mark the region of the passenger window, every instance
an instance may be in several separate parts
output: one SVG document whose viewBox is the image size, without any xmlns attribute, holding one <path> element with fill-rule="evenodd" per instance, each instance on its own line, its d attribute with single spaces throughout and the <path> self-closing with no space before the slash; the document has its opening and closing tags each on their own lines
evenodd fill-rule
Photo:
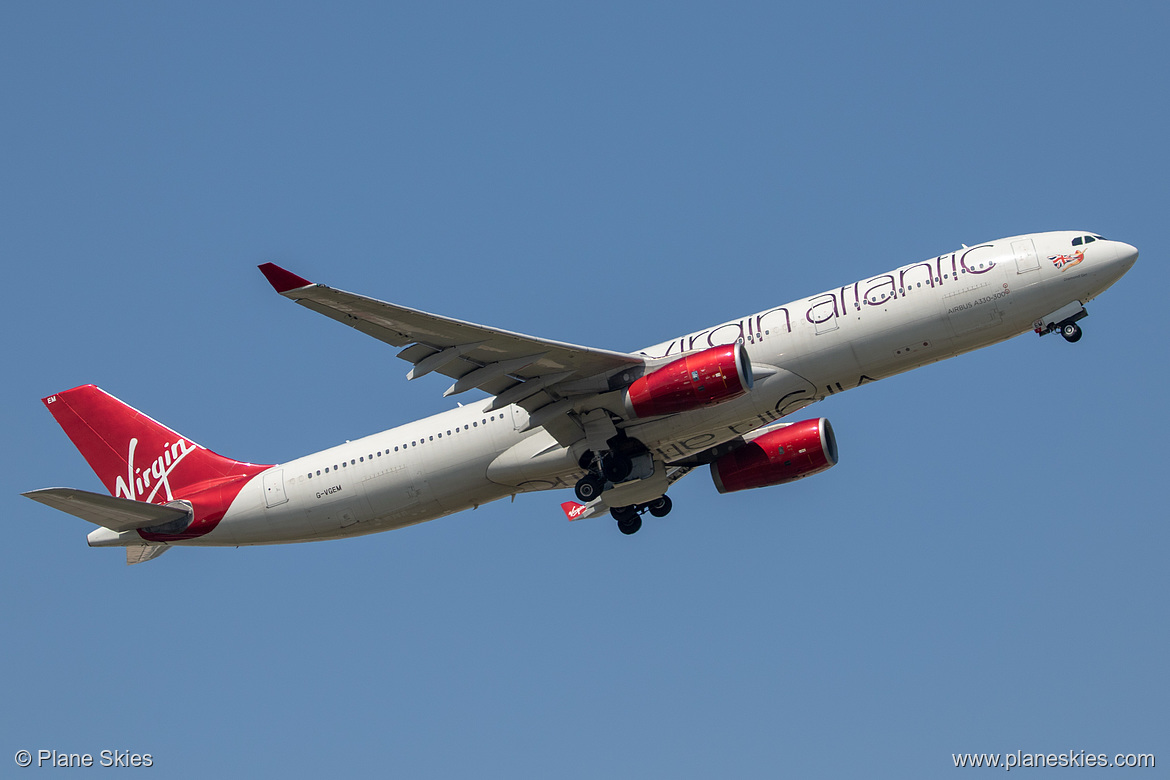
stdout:
<svg viewBox="0 0 1170 780">
<path fill-rule="evenodd" d="M 346 462 L 343 461 L 341 465 L 343 468 L 348 466 L 347 465 Z"/>
<path fill-rule="evenodd" d="M 321 475 L 321 471 L 319 470 L 317 470 L 316 473 L 319 477 Z M 327 469 L 326 470 L 327 472 Z"/>
<path fill-rule="evenodd" d="M 328 474 L 330 470 L 327 466 L 325 469 L 325 473 Z"/>
<path fill-rule="evenodd" d="M 311 479 L 312 479 L 313 474 L 311 472 L 308 474 L 308 478 Z"/>
</svg>

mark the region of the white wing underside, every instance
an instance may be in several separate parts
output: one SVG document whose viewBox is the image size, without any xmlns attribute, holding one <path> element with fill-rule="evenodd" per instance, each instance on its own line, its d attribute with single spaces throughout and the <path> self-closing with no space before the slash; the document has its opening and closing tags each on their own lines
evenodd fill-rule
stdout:
<svg viewBox="0 0 1170 780">
<path fill-rule="evenodd" d="M 609 391 L 615 384 L 623 386 L 641 373 L 645 365 L 643 357 L 535 337 L 458 320 L 311 283 L 270 263 L 260 267 L 278 292 L 301 305 L 400 349 L 396 356 L 414 365 L 407 377 L 411 380 L 435 371 L 455 380 L 444 395 L 453 395 L 475 388 L 495 397 L 484 406 L 486 412 L 517 403 L 531 414 L 560 401 Z M 535 418 L 563 445 L 581 437 L 581 426 L 567 414 L 570 404 L 562 404 Z"/>
</svg>

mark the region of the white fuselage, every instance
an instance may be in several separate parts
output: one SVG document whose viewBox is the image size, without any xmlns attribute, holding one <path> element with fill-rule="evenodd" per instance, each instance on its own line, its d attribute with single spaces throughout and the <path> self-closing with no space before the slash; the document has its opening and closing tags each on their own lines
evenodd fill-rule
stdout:
<svg viewBox="0 0 1170 780">
<path fill-rule="evenodd" d="M 647 358 L 669 357 L 742 339 L 754 367 L 763 369 L 752 390 L 737 399 L 695 411 L 625 424 L 625 433 L 645 444 L 659 460 L 672 461 L 697 453 L 779 419 L 832 394 L 1004 340 L 1033 329 L 1036 321 L 1075 301 L 1088 302 L 1115 282 L 1134 262 L 1137 250 L 1120 242 L 1098 241 L 1076 256 L 1070 240 L 1086 233 L 1058 232 L 1014 237 L 966 248 L 644 349 Z M 205 536 L 176 544 L 233 545 L 297 542 L 360 535 L 402 527 L 454 513 L 521 492 L 571 487 L 582 472 L 577 464 L 580 449 L 562 447 L 542 428 L 522 432 L 529 413 L 516 405 L 485 413 L 474 403 L 273 467 L 245 485 L 218 526 Z"/>
</svg>

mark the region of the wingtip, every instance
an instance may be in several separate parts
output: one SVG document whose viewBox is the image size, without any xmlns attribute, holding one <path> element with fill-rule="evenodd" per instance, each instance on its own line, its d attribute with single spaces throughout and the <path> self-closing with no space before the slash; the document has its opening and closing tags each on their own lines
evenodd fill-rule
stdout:
<svg viewBox="0 0 1170 780">
<path fill-rule="evenodd" d="M 312 285 L 309 281 L 273 263 L 269 262 L 259 265 L 259 269 L 277 292 L 281 294 Z"/>
</svg>

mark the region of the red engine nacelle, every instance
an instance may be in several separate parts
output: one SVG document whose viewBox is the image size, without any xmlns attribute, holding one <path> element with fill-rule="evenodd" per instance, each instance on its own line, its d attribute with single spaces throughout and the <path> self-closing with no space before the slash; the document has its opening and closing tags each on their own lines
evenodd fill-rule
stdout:
<svg viewBox="0 0 1170 780">
<path fill-rule="evenodd" d="M 710 467 L 713 480 L 719 492 L 723 493 L 787 483 L 827 470 L 838 463 L 837 443 L 829 421 L 823 417 L 795 423 L 759 436 L 711 463 Z"/>
<path fill-rule="evenodd" d="M 743 345 L 738 343 L 714 347 L 680 358 L 636 380 L 627 390 L 624 398 L 626 409 L 635 417 L 647 417 L 687 411 L 736 398 L 751 389 L 753 379 L 749 360 Z"/>
</svg>

